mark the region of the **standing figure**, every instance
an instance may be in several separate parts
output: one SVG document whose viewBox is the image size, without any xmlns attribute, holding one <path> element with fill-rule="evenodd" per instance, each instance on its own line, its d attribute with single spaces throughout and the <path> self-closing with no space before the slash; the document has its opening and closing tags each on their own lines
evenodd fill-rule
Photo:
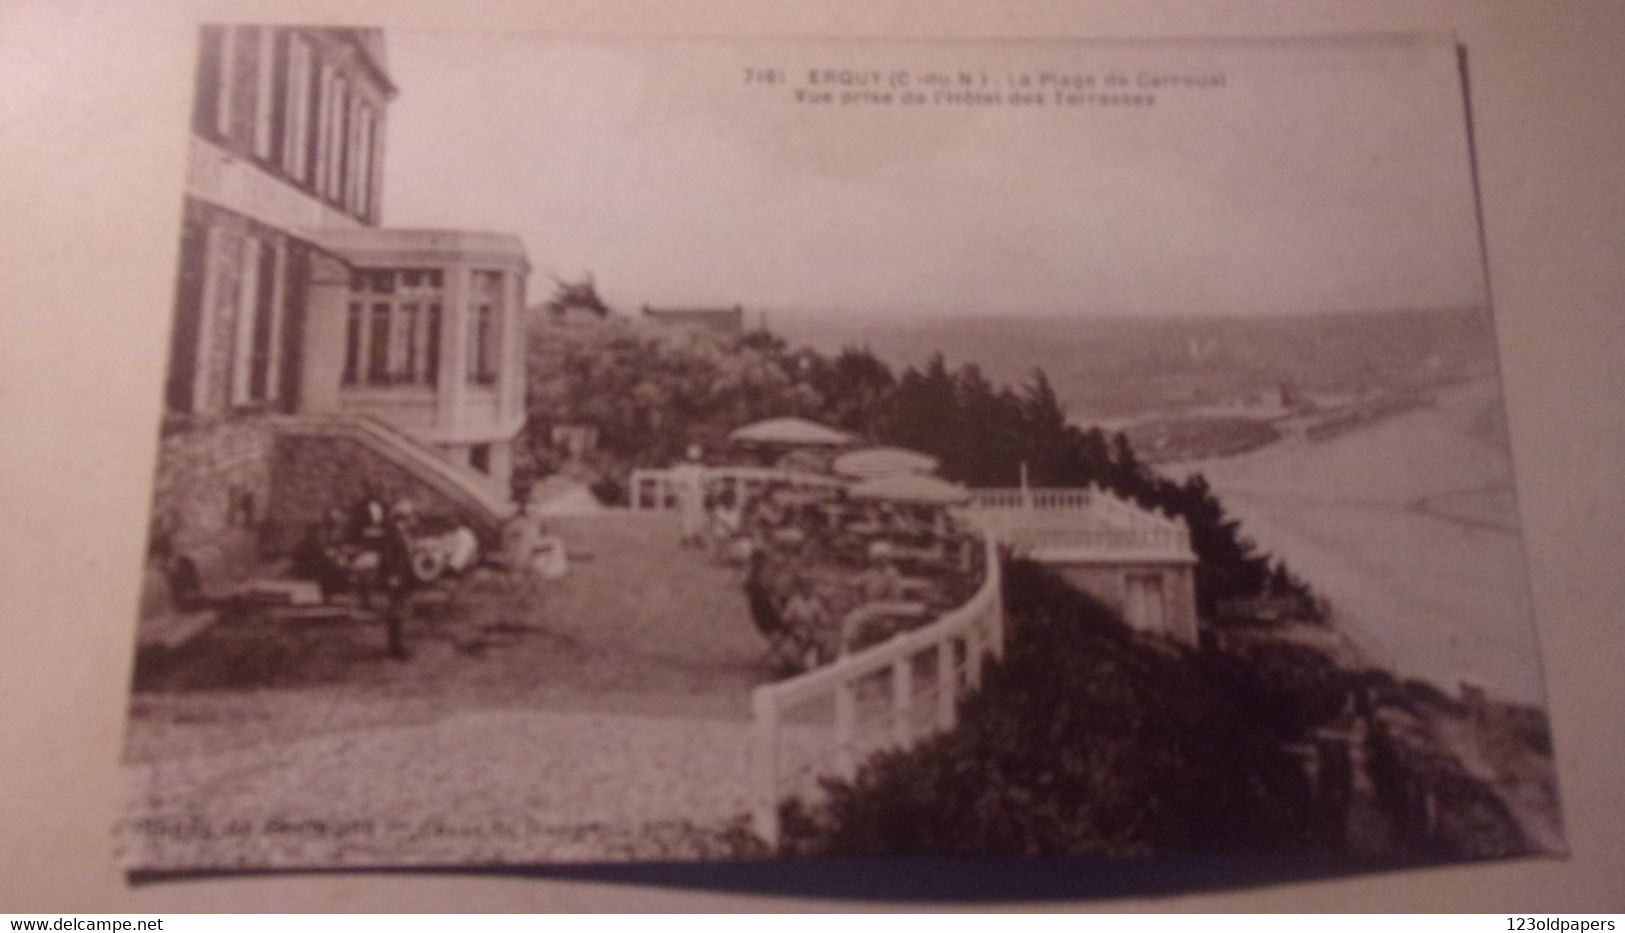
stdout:
<svg viewBox="0 0 1625 933">
<path fill-rule="evenodd" d="M 819 595 L 813 582 L 805 577 L 798 576 L 793 579 L 791 595 L 784 603 L 781 613 L 782 620 L 795 636 L 803 648 L 801 660 L 804 669 L 809 670 L 820 665 L 836 654 L 836 648 L 831 643 L 837 636 L 829 607 Z"/>
<path fill-rule="evenodd" d="M 720 562 L 745 563 L 752 550 L 750 538 L 745 534 L 744 510 L 736 500 L 732 490 L 724 490 L 717 499 L 711 511 L 710 520 L 710 532 L 714 559 Z"/>
<path fill-rule="evenodd" d="M 347 535 L 351 543 L 362 549 L 374 550 L 379 547 L 385 536 L 388 514 L 381 495 L 375 483 L 368 481 L 363 484 L 363 495 L 353 506 L 350 513 Z"/>
<path fill-rule="evenodd" d="M 409 501 L 402 501 L 392 509 L 379 546 L 378 577 L 386 596 L 385 619 L 389 656 L 397 660 L 407 660 L 411 656 L 405 645 L 404 628 L 410 605 L 411 591 L 416 581 L 412 569 L 411 527 L 416 513 Z"/>
<path fill-rule="evenodd" d="M 706 521 L 706 510 L 704 488 L 704 467 L 700 460 L 701 452 L 699 446 L 689 446 L 686 461 L 670 469 L 670 474 L 676 497 L 679 514 L 680 544 L 685 547 L 703 547 Z"/>
<path fill-rule="evenodd" d="M 543 539 L 543 530 L 539 520 L 527 512 L 525 503 L 521 502 L 518 511 L 502 526 L 502 544 L 505 563 L 508 569 L 509 583 L 517 604 L 528 608 L 531 604 L 539 574 L 536 564 L 537 555 Z"/>
</svg>

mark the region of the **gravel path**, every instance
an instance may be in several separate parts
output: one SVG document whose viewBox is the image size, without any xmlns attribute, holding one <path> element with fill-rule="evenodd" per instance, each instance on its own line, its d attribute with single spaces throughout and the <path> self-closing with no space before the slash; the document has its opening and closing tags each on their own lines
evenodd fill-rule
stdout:
<svg viewBox="0 0 1625 933">
<path fill-rule="evenodd" d="M 152 869 L 554 862 L 749 856 L 757 851 L 746 829 L 749 725 L 739 721 L 676 719 L 620 714 L 531 711 L 486 711 L 448 716 L 431 723 L 348 732 L 125 766 L 128 813 L 117 829 L 120 856 L 128 866 Z"/>
</svg>

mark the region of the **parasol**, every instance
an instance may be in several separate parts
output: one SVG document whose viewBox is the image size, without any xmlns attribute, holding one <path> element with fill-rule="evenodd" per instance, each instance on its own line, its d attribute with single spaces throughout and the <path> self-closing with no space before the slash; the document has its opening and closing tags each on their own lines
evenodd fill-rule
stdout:
<svg viewBox="0 0 1625 933">
<path fill-rule="evenodd" d="M 860 482 L 849 490 L 851 497 L 928 504 L 947 505 L 965 502 L 969 499 L 969 492 L 963 485 L 952 483 L 936 477 L 912 473 L 903 473 L 878 477 Z"/>
<path fill-rule="evenodd" d="M 823 447 L 842 446 L 852 443 L 853 438 L 846 433 L 809 420 L 792 417 L 781 417 L 756 422 L 733 431 L 730 435 L 730 441 L 742 444 L 767 445 L 790 447 Z"/>
<path fill-rule="evenodd" d="M 867 479 L 899 474 L 930 474 L 935 472 L 940 461 L 931 455 L 899 447 L 881 446 L 863 449 L 843 454 L 834 461 L 833 468 L 836 473 L 859 479 Z"/>
</svg>

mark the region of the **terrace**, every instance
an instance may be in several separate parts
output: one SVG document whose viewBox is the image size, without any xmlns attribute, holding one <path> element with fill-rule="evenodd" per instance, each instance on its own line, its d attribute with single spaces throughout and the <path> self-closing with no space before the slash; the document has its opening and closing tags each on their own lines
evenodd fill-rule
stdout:
<svg viewBox="0 0 1625 933">
<path fill-rule="evenodd" d="M 474 571 L 448 600 L 421 598 L 407 621 L 408 660 L 384 658 L 382 625 L 363 614 L 292 622 L 249 611 L 230 616 L 164 657 L 147 658 L 137 671 L 124 767 L 131 804 L 118 838 L 127 861 L 145 868 L 176 869 L 238 861 L 283 865 L 410 864 L 751 856 L 777 841 L 779 802 L 815 793 L 818 777 L 849 775 L 870 755 L 955 726 L 959 696 L 978 686 L 983 665 L 1003 649 L 998 541 L 1070 533 L 1069 547 L 1138 547 L 1137 554 L 1189 554 L 1185 528 L 1095 490 L 960 490 L 964 508 L 853 498 L 864 485 L 813 472 L 722 466 L 705 474 L 717 490 L 753 499 L 746 526 L 761 558 L 733 563 L 725 549 L 695 550 L 679 542 L 670 473 L 644 473 L 634 481 L 634 509 L 550 518 L 550 530 L 568 542 L 570 573 L 536 591 L 514 587 L 505 574 Z M 863 602 L 831 598 L 817 656 L 790 660 L 772 651 L 748 585 L 770 562 L 815 585 L 847 593 L 876 560 L 878 542 L 897 549 L 894 560 L 921 585 L 878 628 L 846 624 Z M 759 579 L 777 612 L 786 596 Z"/>
</svg>

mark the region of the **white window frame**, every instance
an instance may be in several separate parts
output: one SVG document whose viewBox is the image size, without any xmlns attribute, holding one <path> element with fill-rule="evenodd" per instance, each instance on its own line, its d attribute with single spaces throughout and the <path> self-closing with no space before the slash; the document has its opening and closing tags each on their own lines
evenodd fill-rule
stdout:
<svg viewBox="0 0 1625 933">
<path fill-rule="evenodd" d="M 237 27 L 227 25 L 222 27 L 222 39 L 219 78 L 216 101 L 215 128 L 218 134 L 226 138 L 231 137 L 231 123 L 233 115 L 233 88 L 234 84 L 236 33 Z"/>
<path fill-rule="evenodd" d="M 358 96 L 354 119 L 356 142 L 351 161 L 351 187 L 350 210 L 365 219 L 368 209 L 373 119 L 371 106 Z"/>
<path fill-rule="evenodd" d="M 285 118 L 283 165 L 291 177 L 300 182 L 308 180 L 308 127 L 310 104 L 311 49 L 308 43 L 295 33 L 290 33 L 288 44 L 288 62 L 286 91 L 284 100 Z"/>
<path fill-rule="evenodd" d="M 329 133 L 331 90 L 333 71 L 331 66 L 324 63 L 319 66 L 316 94 L 317 113 L 315 126 L 311 128 L 316 138 L 315 155 L 311 183 L 313 189 L 319 194 L 325 193 L 329 150 Z"/>
<path fill-rule="evenodd" d="M 265 394 L 265 401 L 273 401 L 279 398 L 282 355 L 281 350 L 284 310 L 286 299 L 288 249 L 286 241 L 270 244 L 274 250 L 271 300 L 268 355 Z"/>
<path fill-rule="evenodd" d="M 251 394 L 253 335 L 254 325 L 253 317 L 257 296 L 261 241 L 252 235 L 245 235 L 240 239 L 239 258 L 239 272 L 233 312 L 233 346 L 229 398 L 230 404 L 235 407 L 249 404 L 254 401 Z"/>
<path fill-rule="evenodd" d="M 329 148 L 326 183 L 322 194 L 329 199 L 342 200 L 344 157 L 347 148 L 345 138 L 345 110 L 348 106 L 348 83 L 342 75 L 335 72 L 330 85 L 328 144 Z"/>
<path fill-rule="evenodd" d="M 498 388 L 507 369 L 503 352 L 506 340 L 504 321 L 507 312 L 506 273 L 499 269 L 476 269 L 471 272 L 468 306 L 466 369 L 466 381 L 469 385 L 484 389 Z M 482 311 L 488 312 L 488 331 L 482 335 L 481 327 Z M 488 370 L 481 367 L 482 362 L 488 364 Z"/>
</svg>

